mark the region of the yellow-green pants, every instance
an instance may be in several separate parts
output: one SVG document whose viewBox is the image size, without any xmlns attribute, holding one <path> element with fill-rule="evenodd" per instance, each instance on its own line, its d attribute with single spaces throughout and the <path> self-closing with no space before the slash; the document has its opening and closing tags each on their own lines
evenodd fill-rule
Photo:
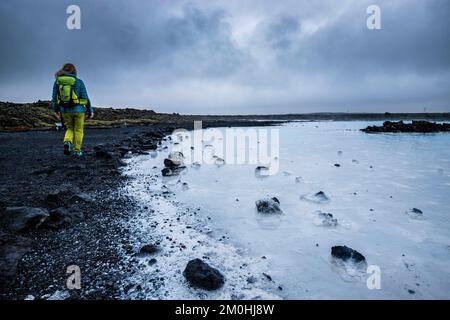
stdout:
<svg viewBox="0 0 450 320">
<path fill-rule="evenodd" d="M 69 142 L 73 144 L 73 151 L 78 152 L 76 151 L 81 151 L 81 147 L 84 133 L 84 126 L 85 114 L 80 112 L 81 113 L 69 113 L 65 112 L 67 113 L 63 113 L 63 121 L 66 128 L 66 132 L 64 138 L 64 142 Z"/>
</svg>

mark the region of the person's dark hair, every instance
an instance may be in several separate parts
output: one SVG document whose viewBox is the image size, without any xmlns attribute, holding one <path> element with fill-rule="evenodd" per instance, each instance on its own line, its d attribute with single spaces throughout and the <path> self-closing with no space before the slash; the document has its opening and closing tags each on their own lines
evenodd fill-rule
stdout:
<svg viewBox="0 0 450 320">
<path fill-rule="evenodd" d="M 77 73 L 76 67 L 71 63 L 65 63 L 62 68 L 56 72 L 55 77 L 61 76 L 65 74 L 72 74 L 76 75 Z"/>
</svg>

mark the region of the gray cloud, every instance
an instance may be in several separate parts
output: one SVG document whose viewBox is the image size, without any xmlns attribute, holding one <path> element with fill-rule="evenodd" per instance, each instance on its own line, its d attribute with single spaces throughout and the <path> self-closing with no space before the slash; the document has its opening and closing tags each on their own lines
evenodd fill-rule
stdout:
<svg viewBox="0 0 450 320">
<path fill-rule="evenodd" d="M 313 1 L 245 1 L 155 1 L 23 1 L 6 0 L 0 3 L 0 40 L 3 45 L 0 54 L 0 100 L 27 101 L 48 98 L 53 79 L 52 75 L 64 62 L 71 61 L 77 65 L 80 77 L 84 79 L 95 106 L 129 106 L 154 108 L 160 111 L 188 113 L 266 113 L 344 111 L 422 111 L 424 107 L 436 111 L 450 111 L 450 25 L 446 16 L 450 9 L 450 2 L 445 0 L 415 1 L 400 0 L 392 1 L 327 0 Z M 65 28 L 66 9 L 69 4 L 80 4 L 82 15 L 82 30 L 70 31 Z M 382 11 L 382 30 L 371 31 L 366 28 L 366 8 L 371 3 L 379 4 Z"/>
</svg>

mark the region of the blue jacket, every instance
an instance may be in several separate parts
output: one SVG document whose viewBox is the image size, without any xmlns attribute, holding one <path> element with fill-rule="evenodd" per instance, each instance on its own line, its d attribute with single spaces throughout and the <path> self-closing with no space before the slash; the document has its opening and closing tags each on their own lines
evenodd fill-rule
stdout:
<svg viewBox="0 0 450 320">
<path fill-rule="evenodd" d="M 70 74 L 65 74 L 65 76 L 71 76 L 76 78 L 74 87 L 74 91 L 79 99 L 85 99 L 90 101 L 87 92 L 86 88 L 82 80 L 76 77 L 76 75 Z M 66 108 L 61 107 L 61 112 L 76 113 L 85 113 L 85 108 L 81 105 L 75 105 L 74 107 Z M 58 86 L 56 80 L 53 85 L 52 102 L 52 108 L 55 113 L 58 106 L 56 105 L 58 90 Z M 87 107 L 89 108 L 89 112 L 93 114 L 93 108 L 90 102 Z"/>
</svg>

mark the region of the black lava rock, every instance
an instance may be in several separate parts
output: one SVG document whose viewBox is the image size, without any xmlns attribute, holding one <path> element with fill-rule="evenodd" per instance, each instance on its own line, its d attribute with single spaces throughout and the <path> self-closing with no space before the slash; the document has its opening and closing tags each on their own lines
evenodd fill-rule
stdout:
<svg viewBox="0 0 450 320">
<path fill-rule="evenodd" d="M 12 232 L 16 232 L 25 231 L 30 229 L 37 228 L 48 218 L 49 214 L 47 210 L 43 208 L 21 207 L 7 207 L 0 215 L 0 224 L 7 230 Z"/>
<path fill-rule="evenodd" d="M 61 190 L 56 190 L 54 191 L 53 191 L 47 195 L 46 200 L 49 203 L 58 203 L 62 202 L 63 196 L 63 192 L 59 191 Z"/>
<path fill-rule="evenodd" d="M 258 212 L 261 213 L 267 214 L 274 213 L 281 213 L 282 211 L 280 208 L 280 201 L 275 197 L 271 197 L 273 198 L 269 198 L 256 201 L 256 207 Z"/>
<path fill-rule="evenodd" d="M 144 245 L 140 250 L 140 255 L 143 255 L 152 254 L 156 253 L 160 251 L 160 248 L 157 246 L 153 244 L 147 244 L 149 245 Z"/>
<path fill-rule="evenodd" d="M 364 256 L 362 254 L 355 250 L 346 246 L 333 246 L 331 250 L 331 255 L 335 258 L 340 259 L 344 261 L 351 261 L 355 263 L 365 262 L 366 260 Z"/>
<path fill-rule="evenodd" d="M 215 290 L 223 286 L 225 280 L 223 275 L 216 269 L 208 265 L 199 258 L 189 261 L 183 273 L 188 282 L 193 286 L 207 290 Z"/>
<path fill-rule="evenodd" d="M 424 213 L 419 209 L 415 208 L 412 208 L 411 211 L 416 214 L 420 214 L 420 215 Z"/>
<path fill-rule="evenodd" d="M 50 211 L 50 217 L 45 221 L 43 226 L 50 228 L 55 228 L 64 227 L 81 221 L 85 219 L 83 212 L 79 208 L 75 207 L 68 209 L 63 207 L 59 207 Z"/>
<path fill-rule="evenodd" d="M 321 191 L 317 192 L 314 196 L 319 200 L 324 201 L 330 200 L 329 199 L 323 191 Z"/>
<path fill-rule="evenodd" d="M 105 147 L 101 146 L 97 146 L 93 149 L 95 149 L 95 156 L 98 160 L 99 159 L 109 160 L 113 158 L 113 156 L 109 151 L 105 150 Z"/>
<path fill-rule="evenodd" d="M 84 202 L 85 203 L 91 203 L 95 200 L 88 194 L 83 192 L 78 192 L 70 198 L 70 203 Z"/>
<path fill-rule="evenodd" d="M 0 287 L 5 289 L 12 283 L 16 280 L 19 262 L 22 259 L 23 255 L 32 250 L 32 242 L 30 239 L 20 236 L 7 233 L 0 231 L 0 252 L 1 256 L 0 263 Z"/>
<path fill-rule="evenodd" d="M 169 176 L 173 175 L 173 171 L 169 168 L 165 168 L 161 170 L 162 176 Z"/>
<path fill-rule="evenodd" d="M 322 224 L 325 226 L 337 226 L 338 222 L 336 218 L 335 219 L 331 213 L 320 212 L 319 214 L 319 218 L 322 219 Z"/>
<path fill-rule="evenodd" d="M 389 121 L 385 121 L 382 126 L 369 126 L 366 128 L 360 130 L 367 133 L 393 132 L 391 133 L 408 132 L 424 133 L 439 132 L 450 132 L 450 123 L 443 123 L 441 124 L 433 122 L 423 121 L 413 121 L 410 123 L 405 123 L 402 121 L 395 122 Z"/>
<path fill-rule="evenodd" d="M 183 166 L 178 166 L 180 167 L 165 168 L 161 170 L 162 176 L 166 176 L 164 177 L 170 176 L 174 176 L 179 175 L 181 171 L 182 171 L 187 167 Z"/>
<path fill-rule="evenodd" d="M 168 158 L 164 159 L 164 163 L 165 167 L 169 168 L 173 168 L 171 169 L 181 166 L 183 163 L 183 159 L 184 157 L 182 153 L 180 152 L 173 152 L 171 153 L 170 153 Z"/>
<path fill-rule="evenodd" d="M 258 166 L 255 170 L 255 176 L 258 177 L 267 177 L 269 175 L 270 169 L 269 167 L 263 166 Z"/>
</svg>

